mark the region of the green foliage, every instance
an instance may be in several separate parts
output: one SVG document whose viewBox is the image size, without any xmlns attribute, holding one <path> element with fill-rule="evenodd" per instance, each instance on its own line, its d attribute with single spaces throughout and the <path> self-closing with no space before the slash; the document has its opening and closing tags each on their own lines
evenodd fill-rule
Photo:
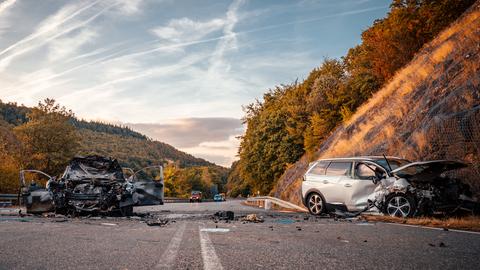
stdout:
<svg viewBox="0 0 480 270">
<path fill-rule="evenodd" d="M 78 136 L 74 127 L 69 123 L 69 119 L 73 117 L 73 113 L 58 105 L 51 99 L 46 99 L 43 103 L 41 102 L 27 114 L 28 122 L 14 128 L 14 132 L 22 144 L 24 151 L 23 155 L 25 167 L 32 167 L 49 172 L 52 174 L 57 174 L 61 173 L 70 158 L 75 154 L 78 147 Z"/>
<path fill-rule="evenodd" d="M 373 25 L 362 33 L 362 43 L 348 51 L 347 55 L 338 60 L 325 58 L 321 66 L 312 70 L 306 80 L 300 83 L 296 82 L 290 85 L 281 85 L 263 95 L 263 101 L 257 101 L 245 107 L 245 115 L 244 120 L 247 126 L 246 134 L 241 138 L 239 153 L 240 161 L 232 165 L 228 185 L 232 196 L 247 191 L 269 193 L 289 164 L 296 162 L 304 153 L 312 160 L 317 149 L 338 125 L 350 118 L 359 106 L 367 100 L 402 67 L 410 61 L 418 50 L 458 17 L 476 1 L 473 0 L 394 0 L 387 18 L 375 21 Z"/>
<path fill-rule="evenodd" d="M 0 184 L 0 193 L 14 193 L 18 192 L 19 185 L 18 170 L 20 166 L 20 159 L 21 145 L 12 131 L 12 126 L 3 120 L 2 116 L 0 116 Z"/>
<path fill-rule="evenodd" d="M 216 194 L 220 192 L 226 192 L 226 186 L 228 170 L 224 168 L 211 166 L 207 167 L 203 166 L 180 168 L 170 163 L 164 170 L 165 196 L 170 197 L 188 198 L 192 190 L 202 191 L 204 198 L 211 198 Z"/>
</svg>

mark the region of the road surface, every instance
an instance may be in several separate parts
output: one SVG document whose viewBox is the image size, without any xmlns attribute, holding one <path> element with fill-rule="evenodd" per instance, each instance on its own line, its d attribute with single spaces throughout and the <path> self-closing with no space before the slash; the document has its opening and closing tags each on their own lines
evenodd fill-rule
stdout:
<svg viewBox="0 0 480 270">
<path fill-rule="evenodd" d="M 81 219 L 41 218 L 6 216 L 0 216 L 0 269 L 353 269 L 478 269 L 478 257 L 480 253 L 480 234 L 438 230 L 381 223 L 367 223 L 358 221 L 335 220 L 328 218 L 312 218 L 305 214 L 265 212 L 261 209 L 244 206 L 238 201 L 228 201 L 223 203 L 179 204 L 136 208 L 135 212 L 154 212 L 157 218 L 171 220 L 166 226 L 149 226 L 137 217 L 132 219 L 120 218 L 88 218 Z M 264 223 L 247 223 L 237 220 L 228 223 L 212 219 L 212 214 L 219 210 L 232 210 L 238 215 L 254 213 L 265 218 Z"/>
</svg>

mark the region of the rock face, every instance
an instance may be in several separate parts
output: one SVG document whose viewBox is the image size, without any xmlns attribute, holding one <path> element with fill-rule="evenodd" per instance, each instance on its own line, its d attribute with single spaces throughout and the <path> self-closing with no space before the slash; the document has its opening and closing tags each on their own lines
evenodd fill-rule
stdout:
<svg viewBox="0 0 480 270">
<path fill-rule="evenodd" d="M 338 127 L 320 147 L 316 157 L 340 157 L 360 155 L 379 155 L 384 154 L 402 157 L 412 160 L 451 159 L 470 163 L 469 168 L 459 172 L 457 176 L 466 179 L 472 186 L 476 194 L 480 194 L 480 1 L 478 1 L 454 23 L 421 49 L 410 63 L 396 74 L 393 79 L 374 95 L 369 101 L 359 108 L 349 121 Z M 300 194 L 301 178 L 308 165 L 307 157 L 303 157 L 286 171 L 275 188 L 273 195 L 300 204 Z"/>
</svg>

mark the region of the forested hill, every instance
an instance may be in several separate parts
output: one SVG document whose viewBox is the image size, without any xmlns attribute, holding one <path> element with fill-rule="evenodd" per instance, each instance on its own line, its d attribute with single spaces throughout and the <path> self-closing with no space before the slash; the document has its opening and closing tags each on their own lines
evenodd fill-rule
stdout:
<svg viewBox="0 0 480 270">
<path fill-rule="evenodd" d="M 314 160 L 321 155 L 319 149 L 329 141 L 337 139 L 331 135 L 341 126 L 357 117 L 359 108 L 366 108 L 361 105 L 370 102 L 385 87 L 398 78 L 398 74 L 427 45 L 436 38 L 474 4 L 476 0 L 393 0 L 386 17 L 376 20 L 361 35 L 362 42 L 348 51 L 345 56 L 337 59 L 324 59 L 322 63 L 308 74 L 305 80 L 277 86 L 263 94 L 263 99 L 246 106 L 244 120 L 247 126 L 246 133 L 242 136 L 239 152 L 240 160 L 232 166 L 228 185 L 233 196 L 250 192 L 275 195 L 298 202 L 301 175 L 310 161 Z M 404 117 L 398 122 L 416 117 L 405 113 L 420 108 L 427 110 L 437 96 L 433 93 L 425 98 L 431 101 L 425 106 L 413 107 L 421 97 L 437 87 L 425 84 L 409 102 L 395 104 L 404 110 L 400 113 L 387 117 L 389 110 L 404 93 L 388 96 L 387 102 L 382 104 L 386 110 L 378 114 L 383 117 L 389 118 Z M 436 54 L 424 50 L 425 58 L 443 58 L 442 53 L 449 53 L 452 48 L 454 52 L 469 38 L 478 36 L 478 31 L 462 40 L 457 40 L 448 44 Z M 364 118 L 362 134 L 369 134 L 372 141 L 377 138 L 369 132 L 373 118 Z M 401 134 L 396 133 L 398 124 L 384 130 L 396 135 L 408 137 L 412 132 L 407 125 Z M 345 139 L 344 147 L 356 147 L 349 138 L 355 134 L 347 129 L 343 135 Z M 420 76 L 428 76 L 430 71 L 421 66 L 412 71 Z M 478 78 L 478 71 L 461 74 L 469 84 L 469 78 Z M 441 64 L 448 66 L 457 62 L 461 63 L 462 59 L 457 58 Z M 462 29 L 479 30 L 465 22 Z M 379 153 L 370 150 L 355 152 L 360 154 Z M 457 86 L 453 84 L 444 93 L 449 93 Z M 386 154 L 400 155 L 400 152 L 391 151 Z M 410 83 L 414 81 L 410 78 L 401 78 Z M 475 59 L 470 52 L 468 59 Z M 339 151 L 338 144 L 332 147 Z M 416 85 L 407 86 L 414 90 Z M 434 71 L 446 72 L 439 68 Z M 470 44 L 470 49 L 478 47 Z M 377 128 L 382 129 L 380 123 Z"/>
<path fill-rule="evenodd" d="M 176 163 L 179 167 L 200 166 L 214 166 L 214 164 L 205 160 L 180 151 L 172 146 L 162 142 L 151 140 L 142 134 L 132 130 L 125 126 L 115 125 L 93 121 L 80 120 L 74 117 L 70 119 L 71 124 L 79 131 L 80 137 L 80 146 L 78 154 L 97 154 L 115 157 L 125 166 L 136 168 L 152 164 L 157 164 L 165 162 L 169 162 Z M 4 103 L 0 101 L 0 119 L 2 119 L 13 127 L 21 125 L 27 122 L 27 115 L 31 110 L 31 108 L 13 103 Z"/>
</svg>

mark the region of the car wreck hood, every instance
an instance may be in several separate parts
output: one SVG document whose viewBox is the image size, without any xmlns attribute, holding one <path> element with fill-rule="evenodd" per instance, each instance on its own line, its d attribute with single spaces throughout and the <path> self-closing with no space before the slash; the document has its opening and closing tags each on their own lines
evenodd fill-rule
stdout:
<svg viewBox="0 0 480 270">
<path fill-rule="evenodd" d="M 80 181 L 88 179 L 98 179 L 112 181 L 125 181 L 123 173 L 121 167 L 116 159 L 109 158 L 93 155 L 94 156 L 80 157 L 76 157 L 71 160 L 64 173 L 63 176 L 64 179 L 72 181 Z"/>
<path fill-rule="evenodd" d="M 444 160 L 434 160 L 436 161 L 414 162 L 406 165 L 396 169 L 392 171 L 392 174 L 400 178 L 405 178 L 411 181 L 422 182 L 430 182 L 434 181 L 440 177 L 442 173 L 449 171 L 463 168 L 467 167 L 467 164 L 460 162 L 456 161 Z"/>
</svg>

